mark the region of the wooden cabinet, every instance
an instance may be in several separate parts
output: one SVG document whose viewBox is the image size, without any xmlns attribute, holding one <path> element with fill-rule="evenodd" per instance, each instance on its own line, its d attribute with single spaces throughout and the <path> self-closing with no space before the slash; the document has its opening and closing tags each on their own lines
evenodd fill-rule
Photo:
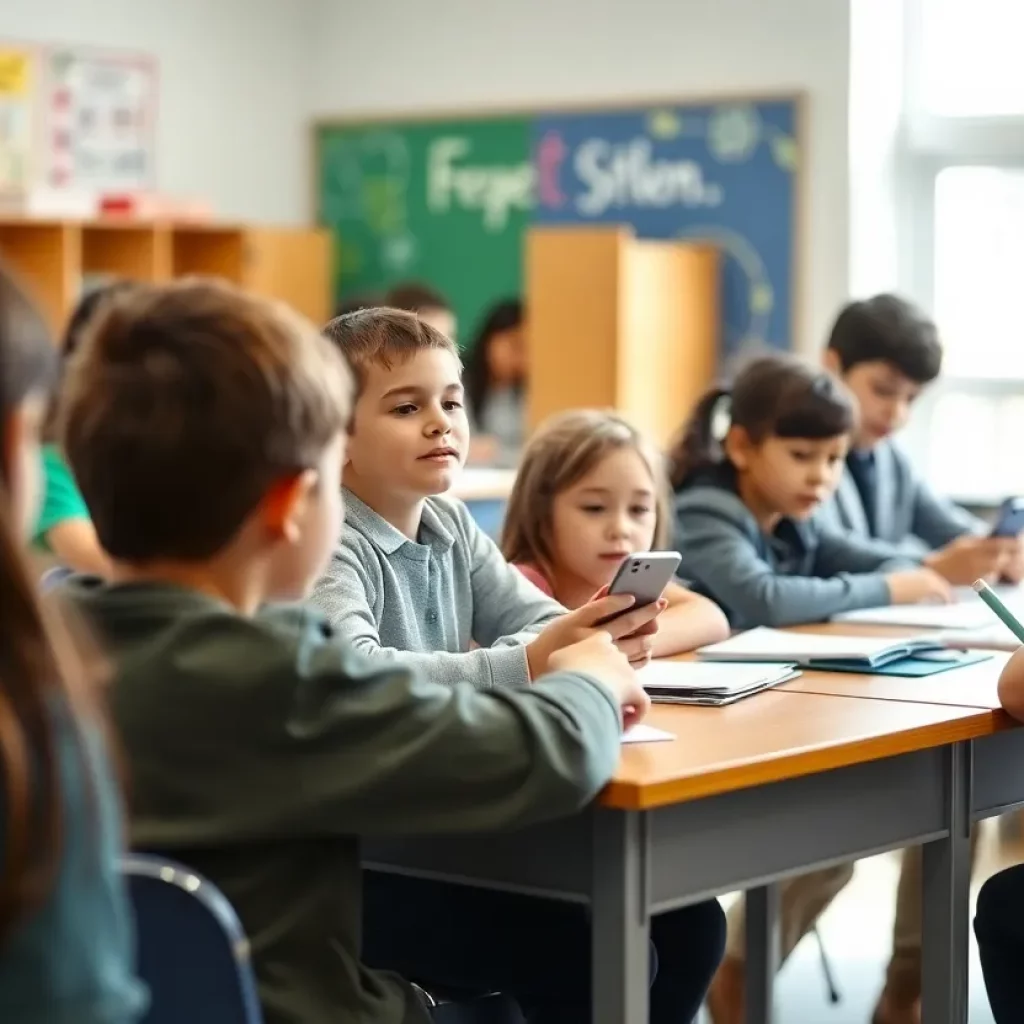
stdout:
<svg viewBox="0 0 1024 1024">
<path fill-rule="evenodd" d="M 611 408 L 621 412 L 658 443 L 668 443 L 714 375 L 717 355 L 719 253 L 703 244 L 635 239 L 630 228 L 612 227 L 536 227 L 528 233 L 526 251 L 527 334 L 529 357 L 528 419 L 531 430 L 550 414 L 577 407 Z"/>
<path fill-rule="evenodd" d="M 203 224 L 141 223 L 120 220 L 56 221 L 0 218 L 0 256 L 17 272 L 34 295 L 55 333 L 59 333 L 84 288 L 103 278 L 126 278 L 155 283 L 193 274 L 221 277 L 259 294 L 284 300 L 319 325 L 328 319 L 331 307 L 330 243 L 326 232 L 318 229 L 267 228 L 262 226 Z"/>
</svg>

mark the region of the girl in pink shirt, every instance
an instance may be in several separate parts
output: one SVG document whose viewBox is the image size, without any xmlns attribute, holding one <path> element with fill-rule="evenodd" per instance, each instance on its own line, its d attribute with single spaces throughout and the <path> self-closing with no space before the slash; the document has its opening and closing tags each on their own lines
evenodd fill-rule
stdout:
<svg viewBox="0 0 1024 1024">
<path fill-rule="evenodd" d="M 631 553 L 665 549 L 670 521 L 668 484 L 661 457 L 629 422 L 612 413 L 593 410 L 577 410 L 555 416 L 539 428 L 525 450 L 508 505 L 502 538 L 502 553 L 536 586 L 571 610 L 580 607 L 610 583 L 623 560 Z M 714 603 L 673 582 L 664 594 L 669 606 L 661 615 L 652 653 L 656 657 L 679 653 L 724 639 L 729 631 L 725 616 Z"/>
</svg>

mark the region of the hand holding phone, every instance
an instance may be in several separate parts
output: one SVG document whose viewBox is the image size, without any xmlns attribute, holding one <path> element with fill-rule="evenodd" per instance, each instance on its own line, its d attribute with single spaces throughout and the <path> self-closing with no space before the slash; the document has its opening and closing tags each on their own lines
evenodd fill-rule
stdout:
<svg viewBox="0 0 1024 1024">
<path fill-rule="evenodd" d="M 620 566 L 608 589 L 609 595 L 629 594 L 635 598 L 634 609 L 656 602 L 673 579 L 682 557 L 676 552 L 647 552 L 630 554 Z"/>
</svg>

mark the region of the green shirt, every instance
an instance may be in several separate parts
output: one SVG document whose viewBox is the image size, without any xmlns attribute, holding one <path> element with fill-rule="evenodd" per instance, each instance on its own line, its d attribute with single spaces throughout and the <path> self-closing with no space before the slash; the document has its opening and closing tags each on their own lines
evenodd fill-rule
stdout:
<svg viewBox="0 0 1024 1024">
<path fill-rule="evenodd" d="M 54 445 L 44 445 L 42 449 L 42 464 L 44 487 L 44 497 L 33 538 L 33 543 L 46 550 L 50 550 L 46 538 L 47 533 L 61 522 L 78 519 L 90 520 L 89 512 L 72 474 L 58 447 Z"/>
<path fill-rule="evenodd" d="M 340 642 L 319 612 L 299 606 L 272 608 L 253 620 L 195 591 L 157 584 L 112 585 L 78 576 L 65 589 L 98 630 L 115 665 L 109 705 L 129 765 L 132 845 L 178 859 L 209 877 L 235 906 L 250 939 L 266 1024 L 428 1024 L 427 1012 L 406 982 L 360 964 L 361 835 L 478 832 L 523 825 L 578 812 L 597 794 L 613 773 L 619 756 L 620 712 L 610 693 L 593 679 L 575 674 L 554 674 L 527 688 L 478 689 L 430 683 L 396 663 L 370 665 Z"/>
</svg>

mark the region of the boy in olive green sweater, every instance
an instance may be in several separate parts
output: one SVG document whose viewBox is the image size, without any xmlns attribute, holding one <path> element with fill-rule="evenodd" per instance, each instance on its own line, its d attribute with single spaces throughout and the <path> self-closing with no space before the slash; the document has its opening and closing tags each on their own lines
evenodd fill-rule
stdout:
<svg viewBox="0 0 1024 1024">
<path fill-rule="evenodd" d="M 234 904 L 249 935 L 267 1024 L 423 1024 L 431 1015 L 413 985 L 362 962 L 359 834 L 476 831 L 526 824 L 573 813 L 594 797 L 615 769 L 625 708 L 639 718 L 647 703 L 625 659 L 604 632 L 568 624 L 566 644 L 547 659 L 547 673 L 529 688 L 476 692 L 472 687 L 431 685 L 397 664 L 370 668 L 338 642 L 318 612 L 300 605 L 266 606 L 267 600 L 301 598 L 323 568 L 341 525 L 340 477 L 350 403 L 348 374 L 339 356 L 313 327 L 285 309 L 218 284 L 188 281 L 118 297 L 96 323 L 69 375 L 64 428 L 66 451 L 114 567 L 113 582 L 77 579 L 67 589 L 105 642 L 115 668 L 109 703 L 131 775 L 132 845 L 178 858 L 210 877 Z M 565 954 L 588 963 L 589 932 L 583 912 L 536 900 L 530 930 L 545 936 L 552 916 L 561 913 L 562 958 L 521 943 L 518 958 L 499 955 L 469 965 L 473 986 L 531 1000 L 531 1020 L 583 1020 L 589 1011 L 589 975 L 565 970 Z M 494 903 L 485 924 L 447 915 L 448 944 L 436 943 L 439 974 L 467 974 L 465 955 L 516 931 Z M 628 607 L 628 599 L 607 598 L 609 612 Z"/>
</svg>

